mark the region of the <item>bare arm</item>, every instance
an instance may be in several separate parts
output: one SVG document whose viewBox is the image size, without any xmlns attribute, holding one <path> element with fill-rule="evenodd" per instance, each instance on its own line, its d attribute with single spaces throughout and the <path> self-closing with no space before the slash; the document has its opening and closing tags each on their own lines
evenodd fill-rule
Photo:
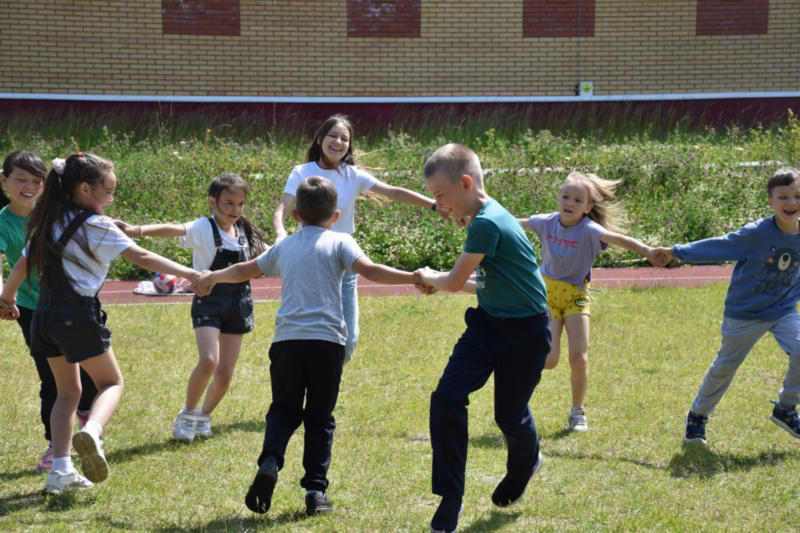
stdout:
<svg viewBox="0 0 800 533">
<path fill-rule="evenodd" d="M 171 260 L 133 244 L 119 255 L 124 258 L 141 267 L 152 272 L 161 272 L 178 276 L 190 279 L 198 273 L 195 270 L 179 264 Z"/>
<path fill-rule="evenodd" d="M 19 316 L 19 312 L 15 305 L 17 291 L 19 287 L 23 282 L 26 276 L 27 264 L 26 258 L 22 256 L 11 271 L 7 280 L 2 286 L 2 291 L 0 294 L 1 307 L 5 309 L 5 313 L 1 313 L 5 319 L 14 319 Z"/>
<path fill-rule="evenodd" d="M 193 282 L 193 290 L 199 295 L 203 296 L 209 294 L 213 288 L 218 283 L 240 283 L 256 277 L 263 273 L 257 264 L 257 259 L 253 259 L 246 262 L 237 263 L 226 268 L 211 272 L 205 271 Z"/>
<path fill-rule="evenodd" d="M 474 288 L 474 279 L 471 280 L 474 271 L 485 256 L 485 254 L 481 254 L 462 252 L 451 271 L 447 272 L 438 272 L 427 269 L 419 271 L 424 284 L 430 285 L 439 290 L 454 292 L 467 289 L 467 284 L 469 280 Z"/>
<path fill-rule="evenodd" d="M 284 193 L 281 201 L 275 211 L 273 217 L 273 225 L 275 229 L 277 238 L 284 238 L 287 234 L 284 223 L 287 217 L 290 215 L 292 206 L 295 200 L 295 196 L 287 193 Z"/>
<path fill-rule="evenodd" d="M 529 222 L 529 218 L 517 218 L 517 220 L 521 225 L 523 230 L 530 230 Z"/>
<path fill-rule="evenodd" d="M 413 272 L 407 272 L 399 270 L 380 264 L 375 264 L 366 256 L 362 254 L 352 265 L 353 272 L 357 273 L 374 282 L 384 284 L 414 284 L 418 281 Z"/>
<path fill-rule="evenodd" d="M 133 238 L 142 236 L 161 237 L 178 237 L 186 235 L 186 230 L 184 225 L 180 224 L 158 224 L 139 226 L 131 225 L 121 220 L 114 220 L 114 224 L 118 226 L 127 236 Z"/>
<path fill-rule="evenodd" d="M 386 197 L 393 201 L 421 207 L 429 209 L 433 206 L 435 201 L 419 193 L 400 187 L 392 186 L 378 180 L 370 190 Z M 444 218 L 450 219 L 450 211 L 443 208 L 437 207 L 436 212 Z"/>
<path fill-rule="evenodd" d="M 601 242 L 622 247 L 640 254 L 647 259 L 652 264 L 658 267 L 662 267 L 667 264 L 662 255 L 656 253 L 656 250 L 631 237 L 614 232 L 606 231 L 600 238 Z"/>
</svg>

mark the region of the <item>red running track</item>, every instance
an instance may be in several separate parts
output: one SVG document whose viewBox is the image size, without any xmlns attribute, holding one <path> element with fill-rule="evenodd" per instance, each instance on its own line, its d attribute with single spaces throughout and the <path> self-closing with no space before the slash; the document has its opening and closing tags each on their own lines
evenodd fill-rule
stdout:
<svg viewBox="0 0 800 533">
<path fill-rule="evenodd" d="M 596 288 L 638 288 L 661 287 L 695 287 L 715 283 L 728 283 L 733 267 L 727 265 L 715 266 L 684 266 L 675 268 L 661 269 L 648 267 L 618 268 L 611 269 L 595 268 L 592 272 L 592 285 Z M 101 290 L 100 299 L 105 304 L 121 304 L 190 302 L 192 294 L 161 296 L 147 296 L 134 294 L 133 289 L 138 285 L 137 281 L 107 281 Z M 415 294 L 417 289 L 410 285 L 391 286 L 376 284 L 360 277 L 358 284 L 359 296 L 395 296 Z M 262 278 L 255 279 L 251 282 L 254 299 L 258 301 L 280 300 L 280 279 Z"/>
</svg>

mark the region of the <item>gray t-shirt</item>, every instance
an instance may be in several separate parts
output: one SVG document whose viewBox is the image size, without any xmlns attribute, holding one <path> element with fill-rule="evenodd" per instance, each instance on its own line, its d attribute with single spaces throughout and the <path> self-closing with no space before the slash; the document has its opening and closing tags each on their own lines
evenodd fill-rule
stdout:
<svg viewBox="0 0 800 533">
<path fill-rule="evenodd" d="M 354 239 L 349 235 L 332 231 L 316 226 L 305 226 L 300 231 L 281 240 L 257 258 L 257 265 L 266 276 L 282 278 L 281 305 L 276 316 L 274 342 L 290 340 L 324 340 L 344 345 L 347 338 L 347 331 L 342 308 L 341 284 L 344 273 L 352 273 L 351 267 L 354 261 L 364 254 Z"/>
<path fill-rule="evenodd" d="M 542 215 L 532 215 L 529 220 L 529 226 L 536 233 L 540 240 L 542 248 L 541 274 L 550 278 L 581 285 L 590 279 L 592 265 L 597 254 L 608 246 L 599 239 L 606 231 L 604 227 L 585 217 L 572 227 L 565 227 L 561 225 L 558 213 Z"/>
</svg>

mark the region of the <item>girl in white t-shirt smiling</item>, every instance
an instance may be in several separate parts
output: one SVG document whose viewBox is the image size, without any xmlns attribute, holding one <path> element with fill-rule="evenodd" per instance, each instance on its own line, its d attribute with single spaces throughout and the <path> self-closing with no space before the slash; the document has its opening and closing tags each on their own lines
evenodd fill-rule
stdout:
<svg viewBox="0 0 800 533">
<path fill-rule="evenodd" d="M 240 351 L 244 334 L 254 330 L 253 301 L 249 282 L 216 287 L 208 296 L 195 296 L 192 303 L 191 315 L 199 354 L 199 359 L 188 381 L 185 406 L 180 410 L 173 423 L 173 435 L 175 439 L 190 442 L 196 437 L 206 438 L 212 435 L 211 414 L 228 390 Z M 193 266 L 197 271 L 222 269 L 232 264 L 246 261 L 264 251 L 263 232 L 243 216 L 247 195 L 248 184 L 237 174 L 226 173 L 215 177 L 208 189 L 208 204 L 214 216 L 200 218 L 184 224 L 159 224 L 134 227 L 121 221 L 115 221 L 127 236 L 180 237 L 182 246 L 193 250 Z M 201 409 L 196 408 L 205 391 L 205 396 Z"/>
<path fill-rule="evenodd" d="M 333 231 L 350 234 L 355 231 L 354 216 L 356 199 L 360 196 L 378 194 L 391 200 L 434 210 L 445 218 L 449 218 L 449 211 L 438 207 L 435 201 L 423 195 L 404 188 L 388 185 L 357 165 L 352 143 L 353 139 L 353 125 L 346 116 L 337 114 L 330 117 L 319 127 L 307 152 L 305 164 L 294 167 L 287 181 L 281 201 L 274 214 L 273 223 L 278 239 L 287 235 L 284 220 L 289 216 L 296 197 L 296 190 L 303 180 L 312 176 L 321 176 L 331 181 L 337 190 L 338 200 L 337 208 L 341 214 L 338 220 L 332 227 Z M 358 321 L 357 274 L 346 274 L 342 282 L 342 305 L 348 332 L 346 344 L 346 362 L 352 358 L 359 334 Z"/>
<path fill-rule="evenodd" d="M 110 471 L 99 439 L 104 427 L 116 409 L 123 389 L 123 379 L 111 346 L 111 331 L 106 325 L 106 313 L 102 310 L 98 296 L 112 259 L 121 256 L 145 269 L 194 278 L 195 271 L 139 247 L 116 227 L 110 218 L 103 216 L 105 209 L 112 201 L 117 182 L 112 163 L 94 155 L 79 153 L 66 158 L 53 160 L 41 198 L 30 214 L 27 247 L 11 272 L 0 296 L 0 308 L 5 318 L 16 318 L 20 314 L 14 303 L 17 289 L 34 268 L 40 273 L 40 295 L 33 315 L 31 329 L 31 356 L 46 358 L 56 380 L 57 396 L 51 415 L 53 458 L 45 487 L 46 492 L 54 493 L 87 488 L 106 479 Z M 88 420 L 80 431 L 73 436 L 72 431 L 75 413 L 81 393 L 78 365 L 90 375 L 98 390 Z M 74 469 L 70 456 L 70 441 L 80 455 L 84 478 Z"/>
</svg>

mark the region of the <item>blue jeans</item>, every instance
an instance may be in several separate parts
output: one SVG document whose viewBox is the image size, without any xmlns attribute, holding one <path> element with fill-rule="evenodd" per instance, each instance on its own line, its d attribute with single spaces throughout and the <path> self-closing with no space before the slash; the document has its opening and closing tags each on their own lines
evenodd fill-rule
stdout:
<svg viewBox="0 0 800 533">
<path fill-rule="evenodd" d="M 345 273 L 342 282 L 341 289 L 343 312 L 345 321 L 347 328 L 347 338 L 345 348 L 345 363 L 349 362 L 354 354 L 359 335 L 359 310 L 357 288 L 358 275 Z"/>
<path fill-rule="evenodd" d="M 696 414 L 708 416 L 712 413 L 731 383 L 737 370 L 758 340 L 768 332 L 772 333 L 779 346 L 788 356 L 788 368 L 779 395 L 779 401 L 787 405 L 797 405 L 800 401 L 800 314 L 793 312 L 776 319 L 766 320 L 746 320 L 724 317 L 721 328 L 722 342 L 717 356 L 705 375 L 700 389 L 690 409 Z"/>
</svg>

